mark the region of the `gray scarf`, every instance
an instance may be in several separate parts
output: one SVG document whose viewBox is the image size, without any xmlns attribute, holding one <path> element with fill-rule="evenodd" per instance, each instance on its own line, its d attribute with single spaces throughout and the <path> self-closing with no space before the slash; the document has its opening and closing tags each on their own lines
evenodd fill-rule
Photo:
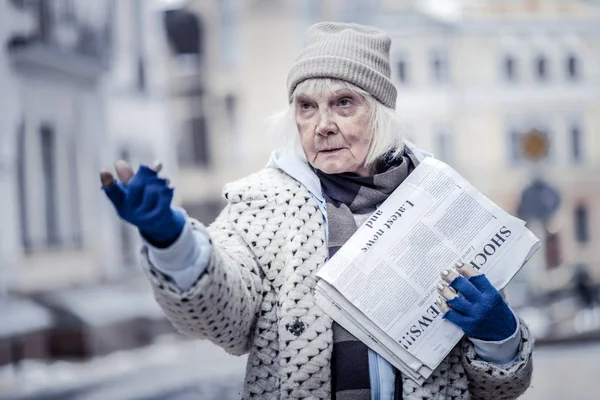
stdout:
<svg viewBox="0 0 600 400">
<path fill-rule="evenodd" d="M 406 178 L 418 164 L 418 160 L 406 147 L 404 153 L 396 159 L 386 162 L 382 162 L 377 166 L 375 176 L 361 177 L 352 173 L 334 174 L 330 175 L 318 170 L 315 171 L 320 180 L 327 208 L 329 238 L 328 239 L 329 259 L 333 256 L 346 241 L 356 232 L 357 228 L 353 215 L 373 212 Z M 371 395 L 368 356 L 368 347 L 336 323 L 334 323 L 333 330 L 332 381 L 332 395 L 334 400 L 371 400 Z M 396 398 L 401 398 L 401 379 L 396 380 Z M 396 370 L 398 378 L 401 374 Z"/>
</svg>

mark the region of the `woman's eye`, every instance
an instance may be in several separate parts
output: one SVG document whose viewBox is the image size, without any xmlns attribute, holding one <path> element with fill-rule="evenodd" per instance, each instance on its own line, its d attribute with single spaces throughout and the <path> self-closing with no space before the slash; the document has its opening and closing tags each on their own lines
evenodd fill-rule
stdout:
<svg viewBox="0 0 600 400">
<path fill-rule="evenodd" d="M 310 103 L 301 103 L 301 109 L 304 110 L 308 110 L 312 107 Z"/>
<path fill-rule="evenodd" d="M 339 100 L 338 104 L 343 107 L 347 107 L 351 105 L 352 104 L 351 100 L 347 98 L 344 98 Z"/>
</svg>

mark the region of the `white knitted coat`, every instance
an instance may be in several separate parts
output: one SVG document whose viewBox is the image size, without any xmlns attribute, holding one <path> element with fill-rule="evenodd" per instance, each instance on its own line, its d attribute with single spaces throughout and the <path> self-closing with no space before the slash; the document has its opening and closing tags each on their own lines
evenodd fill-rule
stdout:
<svg viewBox="0 0 600 400">
<path fill-rule="evenodd" d="M 275 168 L 266 168 L 244 179 L 227 185 L 223 193 L 229 203 L 214 223 L 207 228 L 194 221 L 194 228 L 207 231 L 213 247 L 212 260 L 198 281 L 187 292 L 182 292 L 165 276 L 151 266 L 146 248 L 142 248 L 142 262 L 151 281 L 156 299 L 174 325 L 180 332 L 200 338 L 207 338 L 235 356 L 250 352 L 242 399 L 331 399 L 330 362 L 332 350 L 332 320 L 314 303 L 315 273 L 327 258 L 323 217 L 315 199 L 299 182 Z M 476 359 L 473 345 L 466 339 L 459 343 L 422 387 L 407 379 L 403 383 L 403 399 L 512 399 L 524 392 L 530 383 L 532 368 L 531 358 L 533 342 L 525 322 L 521 321 L 522 339 L 517 360 L 503 367 Z"/>
</svg>

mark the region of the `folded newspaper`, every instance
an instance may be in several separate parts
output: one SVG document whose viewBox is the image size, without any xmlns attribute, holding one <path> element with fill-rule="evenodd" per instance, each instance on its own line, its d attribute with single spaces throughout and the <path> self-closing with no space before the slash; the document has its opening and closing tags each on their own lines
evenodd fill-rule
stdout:
<svg viewBox="0 0 600 400">
<path fill-rule="evenodd" d="M 524 222 L 508 214 L 477 190 L 448 165 L 432 158 L 426 158 L 319 271 L 315 294 L 317 304 L 339 324 L 401 371 L 406 376 L 421 384 L 425 381 L 463 336 L 462 330 L 442 317 L 442 313 L 435 303 L 437 296 L 436 284 L 441 283 L 440 272 L 453 267 L 456 262 L 464 261 L 484 273 L 497 289 L 502 289 L 531 257 L 540 246 L 538 238 L 526 228 Z"/>
</svg>

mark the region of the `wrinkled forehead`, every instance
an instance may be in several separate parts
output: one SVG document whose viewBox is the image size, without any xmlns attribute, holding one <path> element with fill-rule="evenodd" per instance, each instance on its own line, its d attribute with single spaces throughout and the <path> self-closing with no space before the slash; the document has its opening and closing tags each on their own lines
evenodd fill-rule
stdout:
<svg viewBox="0 0 600 400">
<path fill-rule="evenodd" d="M 302 82 L 297 86 L 294 92 L 294 101 L 298 96 L 314 98 L 321 98 L 339 94 L 341 92 L 347 92 L 349 91 L 356 94 L 360 94 L 360 89 L 354 85 L 345 81 L 336 79 L 326 78 L 317 78 L 313 79 L 309 79 Z"/>
</svg>

